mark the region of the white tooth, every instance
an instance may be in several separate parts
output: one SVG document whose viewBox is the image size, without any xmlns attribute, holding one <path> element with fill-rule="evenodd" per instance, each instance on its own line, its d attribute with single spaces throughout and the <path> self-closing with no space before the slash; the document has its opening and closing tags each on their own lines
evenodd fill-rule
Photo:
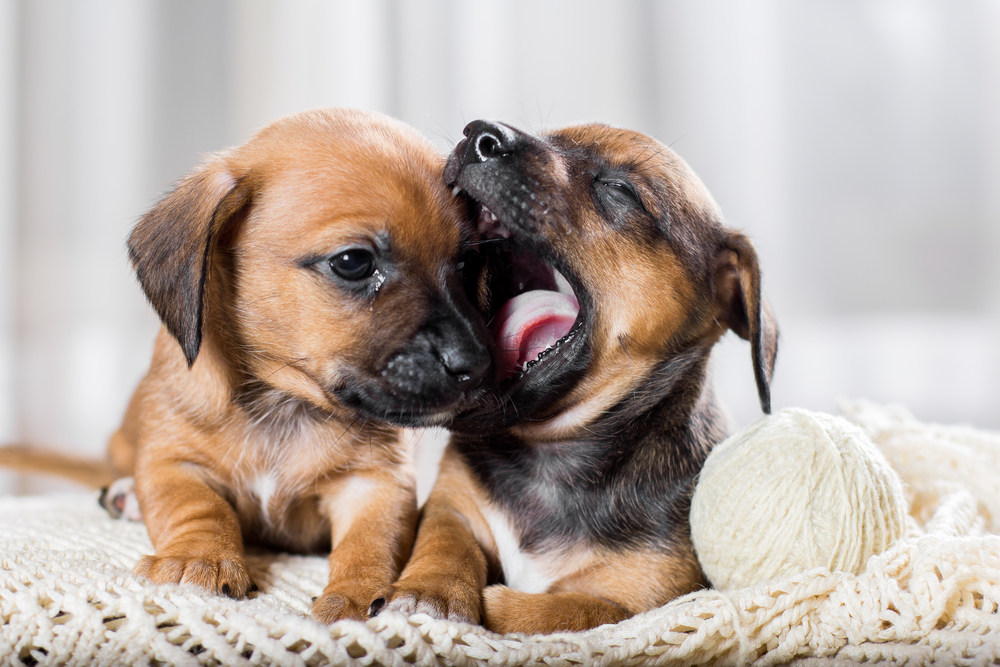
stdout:
<svg viewBox="0 0 1000 667">
<path fill-rule="evenodd" d="M 455 186 L 452 191 L 453 196 L 457 196 L 461 191 L 461 187 L 459 186 Z"/>
<path fill-rule="evenodd" d="M 490 213 L 492 221 L 494 222 L 498 221 L 498 217 L 491 211 Z"/>
<path fill-rule="evenodd" d="M 553 269 L 554 278 L 557 286 L 557 292 L 562 294 L 575 296 L 575 293 L 568 281 L 558 270 Z"/>
</svg>

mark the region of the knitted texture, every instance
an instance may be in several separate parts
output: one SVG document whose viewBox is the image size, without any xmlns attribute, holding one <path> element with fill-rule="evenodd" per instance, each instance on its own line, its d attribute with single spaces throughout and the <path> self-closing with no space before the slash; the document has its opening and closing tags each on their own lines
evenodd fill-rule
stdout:
<svg viewBox="0 0 1000 667">
<path fill-rule="evenodd" d="M 153 586 L 136 580 L 129 572 L 139 556 L 152 550 L 143 526 L 107 519 L 91 495 L 0 499 L 0 664 L 340 665 L 598 665 L 781 664 L 796 661 L 810 665 L 879 662 L 912 665 L 992 664 L 1000 655 L 1000 537 L 983 533 L 996 528 L 1000 482 L 1000 436 L 970 429 L 921 425 L 903 411 L 854 402 L 842 408 L 883 450 L 914 496 L 919 522 L 885 552 L 869 559 L 860 575 L 817 568 L 744 589 L 700 591 L 623 622 L 580 633 L 533 637 L 496 635 L 479 627 L 387 612 L 366 623 L 343 621 L 326 628 L 307 618 L 311 597 L 322 591 L 327 569 L 325 558 L 251 552 L 247 560 L 261 591 L 239 602 L 180 585 Z"/>
<path fill-rule="evenodd" d="M 840 417 L 790 407 L 760 420 L 716 446 L 707 459 L 694 492 L 690 517 L 692 541 L 701 566 L 714 587 L 729 590 L 818 567 L 857 574 L 863 571 L 870 556 L 881 553 L 905 533 L 908 504 L 898 475 L 860 427 Z"/>
</svg>

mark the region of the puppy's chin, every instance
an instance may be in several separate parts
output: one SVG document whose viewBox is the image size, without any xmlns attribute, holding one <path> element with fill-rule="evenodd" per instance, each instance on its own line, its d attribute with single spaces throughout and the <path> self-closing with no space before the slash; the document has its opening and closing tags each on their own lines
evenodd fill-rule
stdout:
<svg viewBox="0 0 1000 667">
<path fill-rule="evenodd" d="M 585 336 L 580 336 L 579 341 L 571 345 L 563 345 L 566 349 L 543 365 L 538 365 L 523 375 L 503 380 L 472 395 L 460 411 L 446 424 L 450 431 L 471 435 L 482 435 L 502 432 L 517 424 L 547 420 L 568 407 L 576 399 L 574 390 L 587 371 L 590 357 L 589 347 Z"/>
<path fill-rule="evenodd" d="M 341 392 L 338 397 L 341 403 L 364 417 L 399 426 L 417 428 L 449 425 L 464 405 L 464 401 L 447 404 L 443 406 L 435 405 L 428 405 L 424 402 L 410 402 L 391 396 L 372 396 L 366 392 L 355 390 L 348 392 Z"/>
<path fill-rule="evenodd" d="M 264 364 L 250 372 L 252 377 L 241 383 L 237 401 L 259 422 L 274 421 L 282 424 L 291 415 L 311 415 L 322 422 L 333 418 L 347 423 L 366 420 L 374 420 L 404 427 L 425 427 L 446 425 L 458 414 L 481 402 L 482 386 L 465 388 L 455 379 L 429 365 L 405 368 L 402 373 L 372 372 L 349 365 L 340 365 L 332 376 L 321 373 L 310 373 L 284 365 Z"/>
<path fill-rule="evenodd" d="M 410 393 L 380 379 L 353 376 L 331 392 L 339 404 L 365 417 L 403 427 L 448 426 L 456 416 L 480 401 L 478 397 L 479 391 L 464 392 L 456 386 L 439 388 L 434 392 Z"/>
</svg>

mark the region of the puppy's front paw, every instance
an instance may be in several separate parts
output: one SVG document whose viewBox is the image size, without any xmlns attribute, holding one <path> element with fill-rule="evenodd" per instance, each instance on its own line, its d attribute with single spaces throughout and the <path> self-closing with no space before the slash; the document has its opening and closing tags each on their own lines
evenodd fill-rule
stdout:
<svg viewBox="0 0 1000 667">
<path fill-rule="evenodd" d="M 342 585 L 328 585 L 322 594 L 315 600 L 312 610 L 312 616 L 321 623 L 329 624 L 339 620 L 348 619 L 364 621 L 378 613 L 384 605 L 385 596 L 389 591 L 370 586 L 340 584 Z"/>
<path fill-rule="evenodd" d="M 481 616 L 481 606 L 479 592 L 474 586 L 467 586 L 453 580 L 436 580 L 429 579 L 421 581 L 410 578 L 401 580 L 394 584 L 392 593 L 388 597 L 384 608 L 408 614 L 424 613 L 438 619 L 474 624 L 478 624 Z"/>
<path fill-rule="evenodd" d="M 237 554 L 221 555 L 212 554 L 184 555 L 165 554 L 142 557 L 133 569 L 133 574 L 148 579 L 156 584 L 173 583 L 191 584 L 213 592 L 236 598 L 244 598 L 249 591 L 257 590 L 249 575 L 243 557 Z"/>
</svg>

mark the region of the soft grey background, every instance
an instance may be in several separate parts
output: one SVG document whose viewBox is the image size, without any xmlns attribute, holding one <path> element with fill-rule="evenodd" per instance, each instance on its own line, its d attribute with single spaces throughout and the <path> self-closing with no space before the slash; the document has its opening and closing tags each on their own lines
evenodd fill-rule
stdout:
<svg viewBox="0 0 1000 667">
<path fill-rule="evenodd" d="M 444 149 L 450 149 L 468 120 L 488 116 L 536 130 L 582 120 L 599 120 L 644 131 L 673 146 L 703 178 L 733 225 L 747 231 L 757 244 L 765 271 L 765 287 L 781 322 L 783 336 L 773 391 L 775 405 L 834 410 L 839 396 L 905 403 L 921 419 L 1000 428 L 1000 290 L 1000 3 L 995 0 L 691 0 L 683 2 L 560 0 L 367 0 L 363 2 L 176 0 L 0 0 L 0 438 L 38 443 L 99 456 L 147 362 L 157 323 L 130 274 L 122 244 L 135 219 L 207 152 L 242 142 L 257 128 L 280 115 L 323 104 L 381 109 L 414 125 Z M 717 353 L 717 385 L 740 426 L 758 418 L 747 345 L 730 334 Z M 7 475 L 0 486 L 19 493 L 53 486 Z M 431 478 L 437 436 L 422 452 L 422 489 Z"/>
</svg>

